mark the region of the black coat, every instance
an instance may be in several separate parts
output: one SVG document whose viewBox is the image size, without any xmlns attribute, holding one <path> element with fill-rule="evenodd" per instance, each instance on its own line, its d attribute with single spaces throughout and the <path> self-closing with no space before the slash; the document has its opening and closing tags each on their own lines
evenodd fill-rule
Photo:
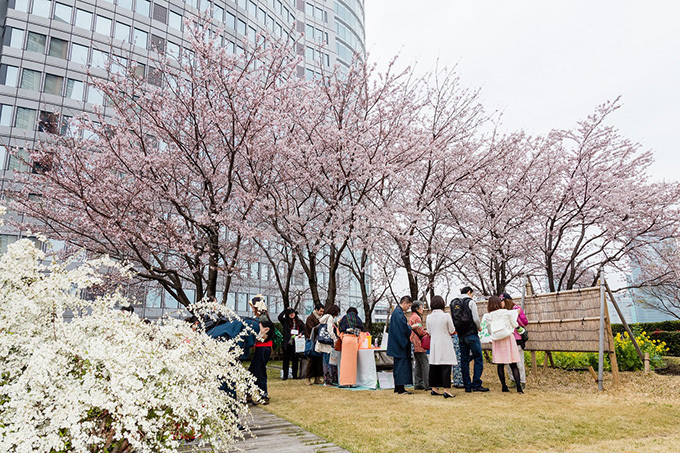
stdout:
<svg viewBox="0 0 680 453">
<path fill-rule="evenodd" d="M 305 325 L 300 319 L 297 315 L 292 319 L 287 316 L 295 310 L 288 308 L 278 315 L 278 321 L 281 323 L 283 331 L 283 345 L 289 344 L 291 337 L 291 331 L 294 327 L 298 330 L 298 334 L 302 333 L 303 335 L 305 332 Z"/>
</svg>

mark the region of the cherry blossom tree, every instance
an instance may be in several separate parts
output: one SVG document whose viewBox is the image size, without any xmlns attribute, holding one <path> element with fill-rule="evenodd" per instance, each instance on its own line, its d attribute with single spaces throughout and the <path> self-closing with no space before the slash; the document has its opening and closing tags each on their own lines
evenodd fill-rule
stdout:
<svg viewBox="0 0 680 453">
<path fill-rule="evenodd" d="M 279 178 L 271 157 L 285 144 L 288 131 L 280 117 L 291 109 L 292 91 L 299 88 L 295 63 L 288 45 L 262 38 L 257 45 L 244 44 L 246 51 L 240 55 L 231 55 L 217 40 L 209 38 L 211 30 L 203 24 L 187 24 L 190 44 L 180 57 L 162 55 L 153 65 L 154 82 L 134 77 L 134 66 L 122 75 L 111 71 L 109 80 L 93 81 L 108 101 L 107 116 L 102 111 L 94 118 L 82 118 L 73 135 L 51 137 L 53 141 L 41 143 L 31 157 L 41 164 L 42 174 L 21 177 L 22 191 L 15 195 L 15 208 L 40 221 L 33 228 L 97 254 L 106 253 L 122 261 L 133 263 L 140 278 L 156 282 L 185 307 L 193 301 L 189 290 L 195 290 L 197 299 L 214 297 L 220 289 L 226 298 L 244 248 L 254 245 L 251 239 L 258 236 L 252 209 L 273 180 Z"/>
<path fill-rule="evenodd" d="M 557 291 L 595 284 L 602 266 L 621 269 L 636 250 L 667 238 L 678 237 L 680 188 L 678 183 L 650 183 L 647 171 L 652 162 L 652 152 L 640 152 L 640 146 L 624 138 L 612 127 L 606 125 L 606 119 L 619 107 L 618 100 L 604 104 L 572 130 L 551 132 L 551 140 L 555 140 L 552 150 L 558 171 L 543 194 L 535 197 L 532 207 L 538 214 L 537 218 L 540 224 L 531 229 L 540 233 L 539 248 L 549 291 Z"/>
</svg>

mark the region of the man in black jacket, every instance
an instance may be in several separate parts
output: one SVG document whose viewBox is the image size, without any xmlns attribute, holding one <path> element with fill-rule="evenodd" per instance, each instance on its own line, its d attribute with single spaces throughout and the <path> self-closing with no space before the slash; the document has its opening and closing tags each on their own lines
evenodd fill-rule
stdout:
<svg viewBox="0 0 680 453">
<path fill-rule="evenodd" d="M 278 315 L 278 320 L 281 324 L 283 329 L 283 341 L 282 345 L 283 359 L 283 380 L 288 380 L 289 363 L 292 362 L 292 367 L 293 379 L 298 379 L 298 368 L 299 358 L 295 351 L 295 339 L 299 334 L 304 334 L 305 326 L 300 319 L 296 311 L 292 308 L 287 308 Z"/>
<path fill-rule="evenodd" d="M 451 315 L 457 332 L 461 356 L 461 369 L 464 387 L 466 392 L 486 392 L 490 390 L 482 386 L 483 358 L 480 339 L 478 333 L 481 329 L 481 325 L 476 303 L 473 298 L 473 290 L 467 286 L 461 289 L 461 294 L 451 302 Z M 471 381 L 469 368 L 470 362 L 470 354 L 472 354 L 474 365 L 473 379 Z"/>
</svg>

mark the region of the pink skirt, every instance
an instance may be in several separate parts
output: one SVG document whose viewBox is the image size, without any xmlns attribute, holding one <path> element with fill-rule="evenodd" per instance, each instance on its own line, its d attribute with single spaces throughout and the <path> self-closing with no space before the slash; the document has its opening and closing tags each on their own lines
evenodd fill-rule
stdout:
<svg viewBox="0 0 680 453">
<path fill-rule="evenodd" d="M 502 364 L 517 363 L 521 361 L 520 356 L 514 336 L 512 335 L 504 339 L 495 341 L 492 342 L 492 356 L 494 364 Z"/>
</svg>

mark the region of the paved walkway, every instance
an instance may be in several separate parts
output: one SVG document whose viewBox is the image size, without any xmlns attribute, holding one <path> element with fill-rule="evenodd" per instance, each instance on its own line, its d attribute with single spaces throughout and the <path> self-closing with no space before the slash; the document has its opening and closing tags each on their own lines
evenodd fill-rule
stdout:
<svg viewBox="0 0 680 453">
<path fill-rule="evenodd" d="M 259 407 L 251 407 L 251 412 L 254 420 L 250 423 L 251 432 L 256 437 L 249 437 L 235 444 L 235 448 L 229 451 L 255 451 L 283 453 L 324 453 L 349 452 L 265 410 Z M 199 449 L 188 445 L 180 449 L 180 451 L 194 453 L 211 451 L 209 447 Z"/>
<path fill-rule="evenodd" d="M 262 451 L 282 453 L 345 452 L 348 451 L 319 437 L 259 407 L 250 408 L 254 418 L 251 424 L 251 431 L 256 437 L 247 439 L 236 444 L 236 447 L 246 451 Z"/>
</svg>

